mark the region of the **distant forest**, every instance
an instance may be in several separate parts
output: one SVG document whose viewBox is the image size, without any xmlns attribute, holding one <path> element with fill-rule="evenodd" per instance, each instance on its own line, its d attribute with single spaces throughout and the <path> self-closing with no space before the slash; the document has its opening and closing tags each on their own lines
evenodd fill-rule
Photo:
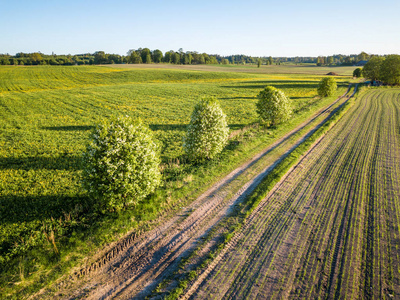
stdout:
<svg viewBox="0 0 400 300">
<path fill-rule="evenodd" d="M 256 57 L 244 55 L 234 55 L 226 56 L 188 51 L 184 52 L 182 48 L 177 51 L 171 50 L 164 53 L 158 49 L 154 50 L 147 48 L 140 48 L 135 50 L 133 49 L 128 51 L 126 56 L 122 56 L 117 54 L 109 54 L 102 51 L 98 51 L 92 54 L 60 55 L 53 54 L 47 55 L 39 52 L 31 53 L 18 53 L 14 56 L 7 54 L 0 54 L 0 65 L 73 65 L 124 64 L 128 63 L 133 64 L 167 63 L 188 65 L 193 64 L 256 64 L 260 65 L 283 64 L 316 64 L 320 66 L 333 65 L 339 66 L 354 65 L 361 61 L 367 60 L 372 56 L 364 52 L 352 55 L 341 55 L 310 57 Z"/>
</svg>

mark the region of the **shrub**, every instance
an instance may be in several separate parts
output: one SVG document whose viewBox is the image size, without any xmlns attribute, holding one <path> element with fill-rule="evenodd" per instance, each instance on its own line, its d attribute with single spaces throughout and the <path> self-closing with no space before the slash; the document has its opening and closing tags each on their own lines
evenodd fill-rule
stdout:
<svg viewBox="0 0 400 300">
<path fill-rule="evenodd" d="M 318 88 L 318 95 L 322 97 L 327 97 L 332 96 L 335 92 L 337 88 L 337 85 L 335 80 L 331 77 L 324 77 L 320 82 Z"/>
<path fill-rule="evenodd" d="M 362 73 L 362 69 L 360 68 L 356 68 L 353 72 L 353 77 L 359 78 L 360 76 L 361 78 Z"/>
<path fill-rule="evenodd" d="M 139 120 L 133 121 L 127 117 L 121 117 L 97 126 L 92 136 L 92 141 L 88 146 L 84 156 L 85 167 L 83 173 L 83 184 L 88 192 L 89 196 L 95 200 L 97 208 L 104 210 L 110 210 L 117 211 L 129 206 L 135 205 L 149 194 L 153 192 L 160 183 L 161 177 L 159 170 L 159 147 L 152 139 L 152 131 Z"/>
<path fill-rule="evenodd" d="M 259 93 L 258 98 L 259 99 L 256 104 L 256 108 L 261 120 L 269 125 L 276 125 L 289 119 L 292 114 L 292 110 L 289 98 L 288 99 L 282 91 L 271 86 L 267 86 L 264 90 Z"/>
<path fill-rule="evenodd" d="M 191 116 L 183 146 L 186 153 L 190 159 L 200 161 L 213 158 L 222 151 L 227 142 L 228 138 L 229 129 L 227 125 L 226 117 L 215 98 L 204 98 L 196 105 Z"/>
</svg>

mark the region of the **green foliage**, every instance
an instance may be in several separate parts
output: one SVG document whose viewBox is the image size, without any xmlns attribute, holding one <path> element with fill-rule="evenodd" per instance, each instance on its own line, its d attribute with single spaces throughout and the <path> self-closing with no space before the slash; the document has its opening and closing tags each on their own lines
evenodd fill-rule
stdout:
<svg viewBox="0 0 400 300">
<path fill-rule="evenodd" d="M 112 210 L 120 210 L 128 206 L 136 205 L 140 201 L 153 192 L 160 183 L 161 176 L 159 169 L 160 160 L 158 156 L 158 146 L 152 139 L 152 134 L 149 128 L 143 125 L 141 121 L 132 122 L 130 118 L 126 117 L 124 118 L 120 117 L 109 122 L 97 126 L 92 136 L 92 142 L 88 145 L 87 150 L 84 155 L 85 167 L 83 174 L 83 183 L 88 193 L 96 202 L 101 209 Z"/>
<path fill-rule="evenodd" d="M 226 116 L 221 109 L 219 104 L 215 98 L 209 97 L 201 100 L 195 107 L 191 117 L 190 124 L 188 125 L 187 134 L 185 138 L 183 147 L 190 159 L 200 161 L 213 158 L 222 151 L 227 142 L 228 138 L 229 129 L 227 125 Z"/>
<path fill-rule="evenodd" d="M 292 109 L 290 101 L 282 91 L 271 86 L 267 86 L 264 90 L 259 93 L 258 98 L 259 99 L 256 104 L 257 112 L 261 120 L 266 123 L 274 126 L 287 120 L 291 117 L 292 113 Z"/>
<path fill-rule="evenodd" d="M 364 77 L 369 79 L 373 81 L 380 79 L 381 75 L 380 77 L 381 66 L 384 60 L 384 58 L 382 57 L 374 56 L 367 62 L 363 68 L 362 73 Z"/>
<path fill-rule="evenodd" d="M 400 55 L 388 55 L 384 61 L 382 63 L 380 69 L 380 79 L 384 82 L 391 85 L 399 85 L 400 83 Z"/>
<path fill-rule="evenodd" d="M 353 77 L 359 78 L 360 76 L 361 78 L 362 73 L 362 69 L 360 68 L 356 68 L 353 72 Z"/>
<path fill-rule="evenodd" d="M 161 50 L 157 49 L 152 52 L 152 58 L 153 62 L 157 63 L 161 63 L 163 56 L 163 54 Z"/>
<path fill-rule="evenodd" d="M 327 97 L 331 96 L 336 92 L 337 88 L 337 84 L 334 78 L 330 77 L 324 77 L 320 82 L 318 86 L 318 95 L 321 97 Z"/>
</svg>

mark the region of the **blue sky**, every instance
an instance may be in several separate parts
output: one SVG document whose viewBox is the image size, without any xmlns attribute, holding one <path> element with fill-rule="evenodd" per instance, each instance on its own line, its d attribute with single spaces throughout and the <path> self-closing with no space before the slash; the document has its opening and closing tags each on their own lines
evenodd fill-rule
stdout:
<svg viewBox="0 0 400 300">
<path fill-rule="evenodd" d="M 315 0 L 293 1 L 289 0 L 271 1 L 248 0 L 244 1 L 229 0 L 179 1 L 175 0 L 123 1 L 88 1 L 0 0 L 0 53 L 35 52 L 65 54 L 92 53 L 99 50 L 125 55 L 128 50 L 147 47 L 164 51 L 179 49 L 225 55 L 234 54 L 245 54 L 255 56 L 311 56 L 341 54 L 354 54 L 363 51 L 376 54 L 400 54 L 400 0 L 360 1 L 327 1 Z"/>
</svg>

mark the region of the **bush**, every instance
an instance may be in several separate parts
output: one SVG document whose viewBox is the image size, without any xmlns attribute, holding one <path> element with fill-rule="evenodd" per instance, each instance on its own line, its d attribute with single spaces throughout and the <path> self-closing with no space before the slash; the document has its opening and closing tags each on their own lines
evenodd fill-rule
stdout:
<svg viewBox="0 0 400 300">
<path fill-rule="evenodd" d="M 335 80 L 331 77 L 324 77 L 320 82 L 318 88 L 318 95 L 322 97 L 328 97 L 333 95 L 337 89 L 337 85 Z"/>
<path fill-rule="evenodd" d="M 359 78 L 360 76 L 361 78 L 362 73 L 362 69 L 360 68 L 356 68 L 353 72 L 353 77 Z"/>
<path fill-rule="evenodd" d="M 290 101 L 281 90 L 275 88 L 271 86 L 267 86 L 264 90 L 259 93 L 258 97 L 258 101 L 256 104 L 256 108 L 261 120 L 269 125 L 273 126 L 285 121 L 289 119 L 292 114 L 292 110 L 291 106 Z"/>
<path fill-rule="evenodd" d="M 160 161 L 159 156 L 159 147 L 152 139 L 152 132 L 139 120 L 133 121 L 127 117 L 122 118 L 116 118 L 111 121 L 97 126 L 92 136 L 92 141 L 88 146 L 84 156 L 85 167 L 83 173 L 83 184 L 87 191 L 90 197 L 96 201 L 96 206 L 101 210 L 107 210 L 118 211 L 129 206 L 135 205 L 149 194 L 153 192 L 160 183 L 161 179 L 159 168 Z"/>
<path fill-rule="evenodd" d="M 229 129 L 227 125 L 226 117 L 215 98 L 204 98 L 196 105 L 192 114 L 190 122 L 187 130 L 187 134 L 184 140 L 184 149 L 189 158 L 193 160 L 201 161 L 214 158 L 219 153 L 220 153 L 226 144 L 228 139 Z"/>
</svg>

